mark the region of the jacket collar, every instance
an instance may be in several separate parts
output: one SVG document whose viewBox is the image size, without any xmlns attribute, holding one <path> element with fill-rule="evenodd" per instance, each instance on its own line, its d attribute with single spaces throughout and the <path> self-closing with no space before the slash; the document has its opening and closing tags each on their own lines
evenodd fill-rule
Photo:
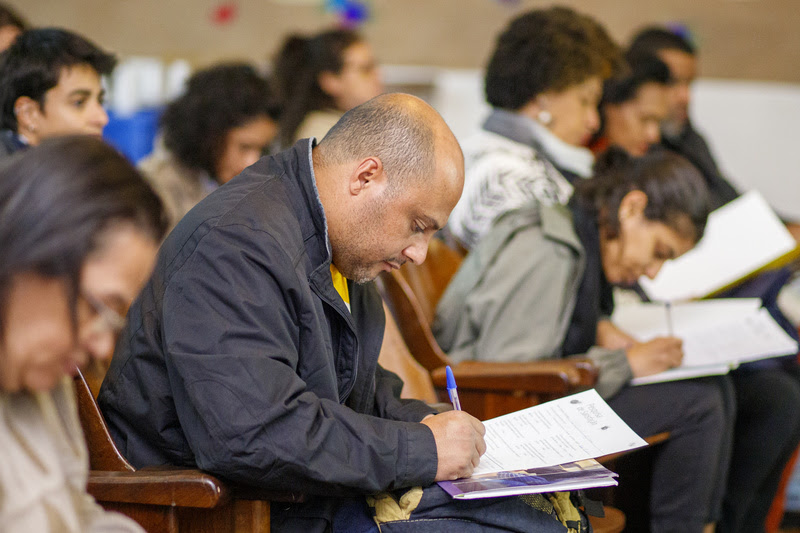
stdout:
<svg viewBox="0 0 800 533">
<path fill-rule="evenodd" d="M 9 155 L 29 147 L 29 146 L 21 136 L 9 129 L 0 131 L 0 142 L 2 142 L 4 150 Z"/>
<path fill-rule="evenodd" d="M 570 145 L 554 135 L 545 127 L 525 116 L 518 113 L 502 109 L 493 109 L 482 126 L 484 130 L 497 134 L 522 144 L 529 146 L 544 156 L 557 168 L 564 169 L 584 178 L 590 178 L 593 172 L 594 154 L 587 148 Z"/>
<path fill-rule="evenodd" d="M 298 198 L 290 201 L 302 201 L 305 205 L 305 209 L 295 209 L 301 213 L 308 213 L 308 216 L 301 216 L 300 221 L 303 238 L 311 264 L 311 271 L 307 278 L 312 286 L 319 295 L 331 305 L 338 310 L 350 327 L 354 328 L 352 314 L 334 288 L 331 277 L 330 267 L 332 260 L 332 251 L 328 234 L 327 219 L 319 195 L 313 166 L 312 149 L 317 145 L 316 138 L 299 140 L 292 150 L 296 155 L 294 160 L 298 166 L 298 183 L 301 193 Z M 355 286 L 350 285 L 352 299 Z"/>
</svg>

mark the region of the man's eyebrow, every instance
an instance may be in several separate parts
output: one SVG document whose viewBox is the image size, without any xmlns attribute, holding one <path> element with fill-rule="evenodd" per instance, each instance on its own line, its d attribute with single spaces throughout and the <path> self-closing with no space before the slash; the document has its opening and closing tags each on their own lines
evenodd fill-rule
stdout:
<svg viewBox="0 0 800 533">
<path fill-rule="evenodd" d="M 87 89 L 76 89 L 69 93 L 69 97 L 78 96 L 82 96 L 86 97 L 91 95 L 91 90 Z"/>
<path fill-rule="evenodd" d="M 437 231 L 441 229 L 441 225 L 435 220 L 431 217 L 427 215 L 423 215 L 420 217 L 425 224 L 427 226 L 431 227 L 435 230 Z"/>
</svg>

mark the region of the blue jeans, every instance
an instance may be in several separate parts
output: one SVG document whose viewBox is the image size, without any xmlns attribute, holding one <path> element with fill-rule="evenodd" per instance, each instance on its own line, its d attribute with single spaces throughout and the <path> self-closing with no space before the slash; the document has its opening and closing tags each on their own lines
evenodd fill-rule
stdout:
<svg viewBox="0 0 800 533">
<path fill-rule="evenodd" d="M 444 491 L 435 484 L 424 489 L 422 499 L 416 509 L 408 520 L 385 522 L 381 525 L 381 533 L 418 533 L 425 532 L 448 533 L 511 532 L 566 533 L 566 529 L 556 517 L 530 506 L 518 497 L 506 497 L 466 501 L 453 499 Z M 372 517 L 372 512 L 363 498 L 347 500 L 340 508 L 333 520 L 333 533 L 378 533 L 378 528 Z M 585 515 L 582 522 L 582 533 L 591 531 Z"/>
</svg>

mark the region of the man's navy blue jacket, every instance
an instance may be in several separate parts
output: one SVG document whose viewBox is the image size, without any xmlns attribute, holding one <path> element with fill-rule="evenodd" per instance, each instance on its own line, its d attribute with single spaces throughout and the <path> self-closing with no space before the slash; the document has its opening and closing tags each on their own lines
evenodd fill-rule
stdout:
<svg viewBox="0 0 800 533">
<path fill-rule="evenodd" d="M 132 465 L 190 465 L 230 479 L 270 489 L 297 491 L 311 496 L 305 503 L 273 510 L 273 519 L 289 529 L 300 525 L 288 516 L 301 515 L 312 519 L 301 526 L 308 532 L 323 527 L 337 503 L 330 498 L 433 483 L 438 461 L 432 431 L 417 422 L 433 411 L 422 402 L 398 399 L 402 384 L 398 377 L 376 365 L 386 321 L 375 284 L 350 285 L 351 314 L 333 287 L 330 272 L 331 255 L 323 209 L 316 191 L 308 139 L 282 153 L 264 158 L 201 202 L 180 222 L 161 247 L 154 274 L 129 312 L 129 323 L 120 340 L 98 399 L 115 441 Z"/>
</svg>

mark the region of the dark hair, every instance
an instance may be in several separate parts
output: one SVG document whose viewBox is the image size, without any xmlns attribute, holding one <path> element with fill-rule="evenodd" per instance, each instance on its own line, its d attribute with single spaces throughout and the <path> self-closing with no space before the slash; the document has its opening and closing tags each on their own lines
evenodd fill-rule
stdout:
<svg viewBox="0 0 800 533">
<path fill-rule="evenodd" d="M 549 91 L 560 91 L 594 76 L 606 78 L 613 74 L 621 65 L 620 50 L 601 25 L 593 19 L 564 7 L 553 7 L 526 13 L 514 19 L 499 37 L 495 50 L 489 62 L 485 79 L 485 92 L 488 103 L 494 107 L 515 110 L 519 109 L 539 94 Z"/>
<path fill-rule="evenodd" d="M 284 105 L 284 112 L 280 126 L 280 143 L 286 147 L 293 142 L 295 133 L 307 114 L 312 111 L 336 108 L 331 96 L 323 91 L 318 82 L 318 77 L 322 72 L 340 73 L 344 65 L 344 51 L 352 45 L 364 41 L 359 34 L 351 30 L 337 29 L 323 32 L 310 37 L 291 35 L 285 41 L 275 61 L 274 77 Z"/>
<path fill-rule="evenodd" d="M 13 26 L 20 29 L 21 31 L 25 31 L 30 27 L 27 23 L 18 13 L 8 6 L 4 4 L 0 4 L 0 28 L 7 26 Z"/>
<path fill-rule="evenodd" d="M 43 106 L 45 93 L 57 85 L 63 68 L 79 65 L 88 65 L 100 75 L 110 74 L 116 63 L 115 57 L 103 51 L 94 44 L 77 34 L 58 28 L 30 29 L 22 33 L 9 48 L 0 55 L 0 105 L 2 105 L 2 127 L 16 132 L 18 124 L 14 111 L 15 100 L 25 95 Z"/>
<path fill-rule="evenodd" d="M 668 66 L 656 56 L 647 54 L 639 55 L 627 54 L 626 58 L 628 62 L 629 68 L 625 74 L 607 79 L 604 83 L 600 106 L 608 103 L 615 104 L 620 104 L 634 99 L 642 86 L 649 83 L 654 83 L 667 86 L 672 82 L 672 77 Z"/>
<path fill-rule="evenodd" d="M 644 214 L 648 220 L 662 222 L 682 235 L 696 242 L 702 237 L 711 208 L 708 189 L 700 172 L 688 161 L 682 157 L 666 150 L 652 151 L 641 157 L 631 157 L 624 150 L 611 147 L 599 157 L 595 166 L 596 175 L 592 179 L 582 180 L 576 186 L 573 201 L 580 203 L 596 215 L 598 222 L 612 239 L 620 232 L 618 215 L 620 204 L 625 195 L 634 190 L 639 190 L 645 193 L 648 199 Z"/>
<path fill-rule="evenodd" d="M 371 156 L 380 157 L 387 175 L 392 177 L 392 187 L 409 179 L 430 176 L 435 170 L 435 134 L 430 125 L 409 106 L 398 102 L 396 94 L 386 94 L 372 99 L 348 111 L 329 131 L 317 147 L 320 165 L 338 164 Z"/>
<path fill-rule="evenodd" d="M 677 50 L 693 56 L 696 54 L 696 47 L 686 38 L 678 34 L 663 27 L 652 26 L 640 30 L 634 37 L 629 48 L 629 52 L 636 55 L 654 55 L 663 50 Z"/>
<path fill-rule="evenodd" d="M 98 138 L 83 136 L 64 136 L 45 140 L 41 144 L 10 157 L 0 168 L 0 335 L 2 337 L 7 293 L 14 276 L 24 273 L 33 273 L 52 278 L 63 278 L 67 283 L 73 314 L 79 288 L 81 270 L 86 258 L 101 245 L 106 230 L 116 223 L 129 223 L 159 243 L 166 230 L 166 221 L 160 201 L 138 172 L 122 155 Z"/>
<path fill-rule="evenodd" d="M 190 168 L 203 170 L 211 176 L 216 176 L 216 165 L 224 147 L 226 134 L 231 130 L 262 116 L 277 121 L 280 114 L 280 106 L 267 80 L 256 72 L 252 66 L 241 63 L 230 63 L 215 66 L 197 72 L 188 80 L 186 92 L 167 106 L 161 118 L 165 146 L 174 154 L 181 163 Z"/>
</svg>

